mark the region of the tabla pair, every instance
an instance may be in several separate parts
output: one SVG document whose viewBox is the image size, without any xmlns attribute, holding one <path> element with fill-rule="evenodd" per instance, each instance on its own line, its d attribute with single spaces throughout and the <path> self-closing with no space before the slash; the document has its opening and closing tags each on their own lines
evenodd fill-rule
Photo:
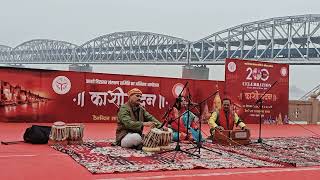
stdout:
<svg viewBox="0 0 320 180">
<path fill-rule="evenodd" d="M 171 148 L 168 146 L 171 141 L 172 141 L 173 135 L 172 130 L 168 128 L 168 130 L 162 130 L 157 128 L 153 128 L 144 136 L 143 141 L 143 148 L 141 148 L 145 151 L 150 151 L 148 152 L 154 151 L 158 151 L 167 149 Z"/>
<path fill-rule="evenodd" d="M 49 138 L 52 142 L 52 143 L 71 144 L 82 144 L 83 142 L 83 136 L 84 126 L 81 124 L 65 124 L 64 122 L 58 121 L 60 122 L 55 122 L 51 128 L 51 132 L 50 133 Z"/>
</svg>

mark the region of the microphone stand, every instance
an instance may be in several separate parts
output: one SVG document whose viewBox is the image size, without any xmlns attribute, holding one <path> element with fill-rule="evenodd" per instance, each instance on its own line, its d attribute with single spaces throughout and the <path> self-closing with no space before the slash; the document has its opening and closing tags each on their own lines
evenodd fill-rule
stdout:
<svg viewBox="0 0 320 180">
<path fill-rule="evenodd" d="M 187 104 L 186 113 L 187 111 L 187 117 L 186 132 L 186 139 L 190 138 L 189 137 L 189 128 L 190 114 L 190 109 L 191 99 L 191 95 L 189 87 L 187 89 L 188 93 L 187 98 L 188 99 Z"/>
<path fill-rule="evenodd" d="M 262 118 L 262 111 L 263 99 L 262 101 L 263 97 L 267 94 L 266 93 L 270 91 L 271 88 L 272 90 L 272 88 L 277 82 L 276 80 L 271 86 L 271 87 L 266 90 L 268 91 L 265 91 L 263 95 L 256 101 L 254 106 L 253 107 L 258 105 L 259 103 L 259 135 L 258 139 L 256 143 L 265 144 L 263 145 L 271 146 L 265 143 L 263 143 L 263 140 L 261 136 Z"/>
<path fill-rule="evenodd" d="M 174 162 L 176 156 L 178 152 L 186 153 L 186 154 L 198 157 L 198 158 L 201 156 L 193 154 L 187 151 L 181 149 L 180 142 L 180 118 L 183 114 L 179 116 L 175 119 L 171 121 L 175 121 L 178 120 L 178 128 L 177 133 L 178 137 L 177 137 L 178 139 L 177 140 L 176 147 L 172 150 L 160 152 L 158 154 L 166 153 L 169 152 L 176 151 L 171 161 L 172 162 Z M 177 104 L 177 100 L 178 101 L 179 101 L 178 103 L 181 103 L 181 95 L 185 88 L 188 83 L 188 81 L 184 86 L 184 87 L 180 93 L 177 99 L 176 100 L 175 104 Z M 165 123 L 165 122 L 160 126 L 163 127 Z M 171 112 L 174 107 L 175 106 L 172 106 L 171 110 Z M 170 114 L 168 113 L 167 113 L 168 115 Z"/>
<path fill-rule="evenodd" d="M 200 157 L 201 151 L 201 149 L 204 149 L 217 154 L 222 155 L 222 153 L 218 152 L 203 146 L 201 133 L 202 131 L 202 126 L 201 119 L 199 119 L 199 130 L 198 139 L 196 147 L 194 147 L 186 150 L 197 149 Z M 199 106 L 199 111 L 201 115 L 201 104 L 205 102 L 212 97 L 218 93 L 220 91 L 217 91 L 215 92 L 205 99 L 199 103 L 197 103 L 199 104 L 193 107 Z M 189 122 L 189 119 L 188 120 Z"/>
<path fill-rule="evenodd" d="M 176 99 L 174 104 L 168 109 L 162 117 L 162 119 L 167 119 L 168 115 L 170 114 L 173 109 L 175 104 L 177 104 L 177 102 L 181 102 L 182 100 L 182 93 L 184 92 L 185 88 L 188 84 L 189 82 L 187 81 L 184 86 L 183 88 Z M 160 128 L 162 128 L 168 121 L 165 120 L 162 124 Z"/>
</svg>

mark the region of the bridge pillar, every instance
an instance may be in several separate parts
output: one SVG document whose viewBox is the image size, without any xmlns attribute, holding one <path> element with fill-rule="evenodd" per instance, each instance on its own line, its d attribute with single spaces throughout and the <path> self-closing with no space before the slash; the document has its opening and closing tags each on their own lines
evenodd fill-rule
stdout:
<svg viewBox="0 0 320 180">
<path fill-rule="evenodd" d="M 208 80 L 209 76 L 209 68 L 208 68 L 204 65 L 199 66 L 185 65 L 187 66 L 183 66 L 182 77 L 183 78 L 191 79 L 195 79 Z"/>
<path fill-rule="evenodd" d="M 87 72 L 92 72 L 93 70 L 92 66 L 91 66 L 88 64 L 73 64 L 69 65 L 69 70 L 72 71 Z"/>
<path fill-rule="evenodd" d="M 319 120 L 320 112 L 320 103 L 318 99 L 316 98 L 318 97 L 311 97 L 309 101 L 313 102 L 312 103 L 312 115 L 311 124 L 317 124 Z"/>
</svg>

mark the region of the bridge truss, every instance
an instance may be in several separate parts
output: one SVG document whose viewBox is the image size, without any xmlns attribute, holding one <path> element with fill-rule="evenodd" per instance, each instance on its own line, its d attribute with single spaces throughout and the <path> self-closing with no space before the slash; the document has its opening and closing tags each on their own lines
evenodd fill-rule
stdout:
<svg viewBox="0 0 320 180">
<path fill-rule="evenodd" d="M 192 61 L 207 62 L 214 62 L 223 64 L 225 58 L 235 58 L 250 59 L 265 60 L 281 62 L 285 62 L 291 64 L 319 64 L 320 49 L 320 15 L 304 15 L 300 16 L 292 16 L 273 18 L 244 24 L 227 29 L 213 34 L 191 44 Z"/>
<path fill-rule="evenodd" d="M 25 42 L 13 48 L 6 46 L 0 45 L 0 63 L 7 64 L 182 64 L 197 65 L 224 64 L 225 58 L 232 58 L 251 59 L 294 64 L 320 64 L 320 15 L 303 15 L 299 16 L 292 16 L 272 18 L 264 20 L 243 24 L 220 31 L 194 42 L 179 38 L 155 33 L 131 31 L 113 33 L 101 36 L 91 40 L 79 46 L 68 42 L 55 40 L 38 39 Z"/>
</svg>

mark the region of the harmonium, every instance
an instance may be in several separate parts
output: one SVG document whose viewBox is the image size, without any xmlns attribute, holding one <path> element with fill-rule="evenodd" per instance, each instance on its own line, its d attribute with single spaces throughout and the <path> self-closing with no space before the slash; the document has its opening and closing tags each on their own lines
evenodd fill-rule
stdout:
<svg viewBox="0 0 320 180">
<path fill-rule="evenodd" d="M 246 130 L 215 130 L 214 143 L 216 143 L 226 145 L 233 145 L 231 146 L 238 145 L 246 145 L 250 144 L 250 131 Z"/>
</svg>

